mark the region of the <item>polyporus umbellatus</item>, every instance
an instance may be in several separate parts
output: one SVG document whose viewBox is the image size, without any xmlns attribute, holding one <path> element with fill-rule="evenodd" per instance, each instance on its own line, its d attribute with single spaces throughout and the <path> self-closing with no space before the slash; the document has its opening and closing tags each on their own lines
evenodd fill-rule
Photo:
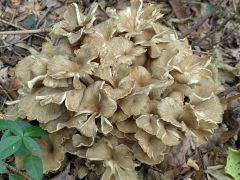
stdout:
<svg viewBox="0 0 240 180">
<path fill-rule="evenodd" d="M 160 12 L 160 7 L 156 4 L 143 4 L 142 0 L 131 0 L 131 6 L 123 10 L 107 9 L 110 19 L 95 25 L 94 22 L 97 5 L 93 4 L 88 14 L 84 15 L 76 4 L 72 5 L 64 15 L 64 20 L 56 24 L 51 33 L 52 41 L 44 43 L 41 53 L 29 56 L 20 61 L 16 68 L 16 75 L 21 82 L 23 92 L 18 105 L 19 109 L 19 116 L 31 120 L 38 120 L 40 125 L 50 133 L 53 133 L 39 141 L 41 146 L 47 144 L 53 143 L 54 150 L 52 155 L 48 152 L 43 152 L 43 159 L 51 155 L 51 166 L 46 166 L 45 172 L 53 171 L 60 167 L 64 159 L 64 154 L 68 152 L 90 160 L 102 162 L 105 170 L 101 179 L 137 179 L 137 174 L 134 169 L 137 164 L 144 163 L 152 165 L 161 163 L 171 147 L 178 145 L 184 137 L 189 137 L 197 147 L 207 141 L 222 120 L 223 108 L 217 95 L 222 89 L 217 76 L 217 70 L 210 57 L 194 55 L 186 40 L 178 39 L 175 32 L 159 23 L 159 19 L 163 16 Z M 71 137 L 66 138 L 58 144 L 53 135 L 67 129 L 72 131 Z M 42 149 L 44 151 L 50 149 L 45 145 Z M 43 163 L 49 163 L 45 159 Z"/>
</svg>

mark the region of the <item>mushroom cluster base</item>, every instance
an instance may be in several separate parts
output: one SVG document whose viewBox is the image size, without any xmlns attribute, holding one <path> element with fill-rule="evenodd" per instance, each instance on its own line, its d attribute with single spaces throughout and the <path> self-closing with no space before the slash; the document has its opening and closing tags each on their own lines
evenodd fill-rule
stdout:
<svg viewBox="0 0 240 180">
<path fill-rule="evenodd" d="M 135 167 L 144 164 L 154 165 L 161 163 L 172 148 L 180 143 L 183 138 L 188 137 L 197 147 L 207 141 L 222 120 L 223 108 L 216 94 L 222 91 L 222 86 L 218 80 L 217 69 L 209 56 L 201 56 L 194 55 L 186 39 L 178 39 L 175 31 L 166 27 L 160 23 L 162 18 L 161 7 L 157 4 L 143 4 L 142 0 L 132 0 L 130 7 L 120 11 L 108 7 L 107 12 L 109 19 L 99 24 L 95 24 L 97 4 L 93 3 L 88 12 L 84 14 L 76 3 L 71 5 L 64 15 L 64 20 L 56 24 L 50 34 L 51 40 L 43 44 L 41 52 L 29 56 L 21 60 L 17 65 L 15 73 L 22 85 L 18 106 L 18 116 L 30 121 L 37 120 L 42 128 L 50 133 L 38 142 L 42 150 L 42 157 L 45 173 L 56 171 L 65 164 L 66 153 L 74 154 L 86 160 L 81 170 L 86 175 L 90 170 L 100 176 L 105 180 L 131 180 L 138 179 Z"/>
</svg>

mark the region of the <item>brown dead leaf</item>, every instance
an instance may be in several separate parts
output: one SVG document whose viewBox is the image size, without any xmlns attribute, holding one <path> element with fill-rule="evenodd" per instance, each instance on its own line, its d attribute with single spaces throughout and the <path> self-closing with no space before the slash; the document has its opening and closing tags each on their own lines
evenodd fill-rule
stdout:
<svg viewBox="0 0 240 180">
<path fill-rule="evenodd" d="M 56 176 L 51 179 L 53 180 L 75 180 L 78 174 L 79 168 L 80 168 L 81 160 L 80 158 L 76 157 L 74 159 L 69 162 L 67 166 L 61 173 Z"/>
<path fill-rule="evenodd" d="M 189 150 L 191 145 L 189 144 L 191 144 L 189 139 L 185 138 L 181 143 L 172 149 L 170 153 L 166 156 L 166 160 L 165 162 L 170 165 L 174 167 L 176 167 L 185 163 L 186 161 L 186 155 L 188 151 Z"/>
<path fill-rule="evenodd" d="M 16 78 L 12 78 L 10 79 L 4 84 L 2 84 L 3 89 L 4 88 L 11 98 L 15 100 L 16 98 L 17 100 L 18 94 L 17 90 L 19 89 L 20 83 Z"/>
<path fill-rule="evenodd" d="M 185 2 L 184 4 L 182 0 L 169 0 L 169 2 L 173 9 L 173 11 L 178 19 L 184 19 L 188 17 L 189 17 L 189 15 Z M 179 24 L 179 30 L 180 28 L 181 32 L 185 32 L 187 31 L 187 27 L 183 24 Z"/>
<path fill-rule="evenodd" d="M 207 167 L 207 170 L 205 171 L 207 175 L 208 180 L 229 180 L 233 179 L 224 174 L 224 165 L 217 165 L 215 166 L 211 166 Z"/>
<path fill-rule="evenodd" d="M 191 34 L 191 36 L 193 39 L 194 40 L 200 39 L 202 37 L 206 35 L 206 33 L 210 31 L 211 29 L 211 25 L 209 23 L 209 19 L 208 19 L 200 26 L 199 26 L 197 30 Z M 206 10 L 208 6 L 208 3 L 201 3 L 200 6 L 200 8 L 192 7 L 192 10 L 193 8 L 196 14 L 196 17 L 202 17 L 206 16 Z"/>
<path fill-rule="evenodd" d="M 9 5 L 12 7 L 18 7 L 21 3 L 22 0 L 9 0 Z"/>
<path fill-rule="evenodd" d="M 159 170 L 154 168 L 155 169 L 147 167 L 143 167 L 139 172 L 139 179 L 142 180 L 170 180 L 170 179 L 163 175 Z"/>
</svg>

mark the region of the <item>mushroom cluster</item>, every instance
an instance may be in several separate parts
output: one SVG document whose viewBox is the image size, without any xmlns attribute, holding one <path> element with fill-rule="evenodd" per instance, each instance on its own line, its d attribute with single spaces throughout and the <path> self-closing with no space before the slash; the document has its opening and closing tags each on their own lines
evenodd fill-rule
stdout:
<svg viewBox="0 0 240 180">
<path fill-rule="evenodd" d="M 97 4 L 93 3 L 87 14 L 83 14 L 77 4 L 73 4 L 64 14 L 64 20 L 56 24 L 50 34 L 51 40 L 43 45 L 40 53 L 31 55 L 18 62 L 16 69 L 16 75 L 22 84 L 21 95 L 18 105 L 18 115 L 29 120 L 37 120 L 42 128 L 48 131 L 49 135 L 39 141 L 43 153 L 44 173 L 55 171 L 62 166 L 67 152 L 73 154 L 92 162 L 97 164 L 101 163 L 102 168 L 92 168 L 105 180 L 119 179 L 132 180 L 137 179 L 136 166 L 142 163 L 153 165 L 161 163 L 165 155 L 185 137 L 189 137 L 196 146 L 203 144 L 212 134 L 222 120 L 223 108 L 217 95 L 223 89 L 217 78 L 217 70 L 209 56 L 201 56 L 194 55 L 187 41 L 178 39 L 175 31 L 170 29 L 159 23 L 162 16 L 160 6 L 156 4 L 143 4 L 142 0 L 132 0 L 130 7 L 120 11 L 108 8 L 107 12 L 109 19 L 98 24 L 94 21 L 97 8 Z"/>
</svg>

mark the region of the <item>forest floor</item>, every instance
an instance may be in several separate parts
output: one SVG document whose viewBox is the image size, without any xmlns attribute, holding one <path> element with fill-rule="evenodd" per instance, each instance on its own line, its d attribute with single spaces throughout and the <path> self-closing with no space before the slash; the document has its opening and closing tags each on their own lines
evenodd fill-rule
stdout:
<svg viewBox="0 0 240 180">
<path fill-rule="evenodd" d="M 205 179 L 226 180 L 231 178 L 223 172 L 226 164 L 229 148 L 240 149 L 240 85 L 239 81 L 240 63 L 240 0 L 155 0 L 154 3 L 160 3 L 162 6 L 162 11 L 165 15 L 161 20 L 163 24 L 176 30 L 180 38 L 188 38 L 194 53 L 201 55 L 211 55 L 218 66 L 220 79 L 225 87 L 225 91 L 218 96 L 225 101 L 226 109 L 223 122 L 215 133 L 212 139 L 205 145 L 195 149 L 192 148 L 190 143 L 186 140 L 172 150 L 165 161 L 166 163 L 154 167 L 146 166 L 144 173 L 144 177 L 149 180 L 168 179 L 187 179 L 189 178 L 199 180 Z M 0 0 L 0 105 L 2 110 L 6 101 L 11 100 L 15 100 L 18 96 L 17 91 L 19 84 L 13 75 L 13 70 L 17 62 L 28 55 L 34 50 L 40 50 L 42 44 L 48 36 L 48 32 L 55 22 L 59 22 L 68 5 L 74 2 L 79 3 L 86 11 L 94 0 Z M 105 8 L 114 6 L 117 9 L 122 9 L 130 4 L 128 0 L 98 0 L 100 8 L 97 18 L 98 22 L 106 19 Z M 61 179 L 63 172 L 60 172 L 55 179 Z M 146 3 L 152 0 L 145 0 Z"/>
</svg>

